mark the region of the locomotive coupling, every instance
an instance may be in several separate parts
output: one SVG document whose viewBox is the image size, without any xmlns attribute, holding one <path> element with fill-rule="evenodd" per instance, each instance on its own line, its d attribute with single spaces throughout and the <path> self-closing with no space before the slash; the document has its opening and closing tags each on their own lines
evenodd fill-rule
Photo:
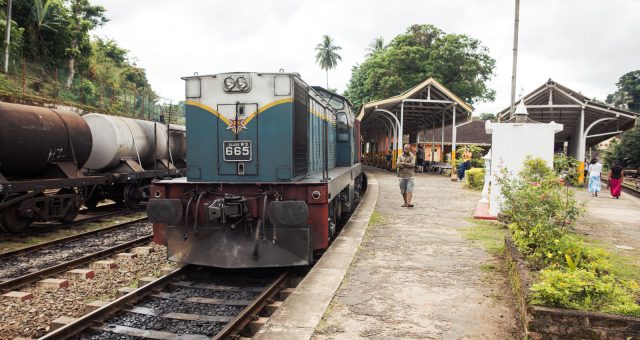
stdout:
<svg viewBox="0 0 640 340">
<path fill-rule="evenodd" d="M 209 222 L 218 221 L 225 223 L 230 219 L 235 220 L 244 216 L 249 213 L 245 197 L 241 196 L 226 195 L 224 198 L 214 200 L 211 204 L 208 205 L 207 210 Z"/>
</svg>

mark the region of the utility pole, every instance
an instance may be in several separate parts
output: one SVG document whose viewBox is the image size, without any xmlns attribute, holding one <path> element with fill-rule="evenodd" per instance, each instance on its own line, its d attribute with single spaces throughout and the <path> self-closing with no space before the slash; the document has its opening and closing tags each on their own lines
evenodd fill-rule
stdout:
<svg viewBox="0 0 640 340">
<path fill-rule="evenodd" d="M 519 10 L 520 0 L 515 0 L 515 14 L 514 33 L 513 56 L 512 76 L 511 91 L 511 98 L 510 117 L 512 117 L 514 113 L 515 103 L 516 79 L 517 67 L 518 36 L 519 22 Z"/>
<path fill-rule="evenodd" d="M 5 32 L 4 53 L 4 66 L 3 70 L 6 75 L 8 72 L 9 60 L 10 42 L 11 20 L 12 4 L 12 0 L 7 1 L 6 24 Z"/>
</svg>

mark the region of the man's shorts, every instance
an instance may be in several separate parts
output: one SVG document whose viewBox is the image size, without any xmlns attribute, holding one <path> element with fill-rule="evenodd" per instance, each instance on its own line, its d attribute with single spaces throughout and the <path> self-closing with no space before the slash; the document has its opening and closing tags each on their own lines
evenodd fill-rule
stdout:
<svg viewBox="0 0 640 340">
<path fill-rule="evenodd" d="M 399 183 L 400 189 L 402 194 L 409 192 L 410 194 L 413 190 L 414 186 L 414 178 L 412 177 L 410 178 L 399 178 Z"/>
</svg>

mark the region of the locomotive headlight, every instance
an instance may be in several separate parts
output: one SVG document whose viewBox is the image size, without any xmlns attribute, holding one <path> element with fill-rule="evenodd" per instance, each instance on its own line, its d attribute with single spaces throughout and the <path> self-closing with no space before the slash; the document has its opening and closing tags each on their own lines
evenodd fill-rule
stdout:
<svg viewBox="0 0 640 340">
<path fill-rule="evenodd" d="M 224 86 L 226 91 L 230 91 L 236 84 L 236 83 L 233 78 L 229 77 L 228 77 L 224 79 Z"/>
<path fill-rule="evenodd" d="M 246 79 L 247 78 L 242 77 L 238 77 L 235 83 L 240 90 L 244 90 L 248 87 L 248 83 Z"/>
</svg>

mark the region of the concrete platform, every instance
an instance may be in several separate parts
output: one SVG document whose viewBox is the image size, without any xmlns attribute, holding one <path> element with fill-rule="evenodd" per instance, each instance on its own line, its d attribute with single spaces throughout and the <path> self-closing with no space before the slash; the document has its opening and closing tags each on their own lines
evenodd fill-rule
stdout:
<svg viewBox="0 0 640 340">
<path fill-rule="evenodd" d="M 473 225 L 468 221 L 481 194 L 463 189 L 461 183 L 451 182 L 449 177 L 427 174 L 416 174 L 413 208 L 403 208 L 397 179 L 393 173 L 373 168 L 365 168 L 369 181 L 369 189 L 361 205 L 339 237 L 300 285 L 273 315 L 255 338 L 260 339 L 307 339 L 402 338 L 454 339 L 465 338 L 511 338 L 516 322 L 505 277 L 500 277 L 500 282 L 485 282 L 488 274 L 481 271 L 481 266 L 495 259 L 463 236 L 461 229 Z M 373 210 L 372 204 L 375 208 L 372 224 L 368 225 Z"/>
<path fill-rule="evenodd" d="M 576 199 L 587 203 L 587 210 L 586 215 L 578 220 L 575 227 L 577 233 L 581 234 L 590 239 L 596 240 L 609 251 L 614 252 L 626 258 L 640 268 L 640 199 L 623 192 L 619 199 L 613 199 L 608 189 L 603 183 L 602 190 L 597 197 L 591 197 L 587 190 L 576 190 Z"/>
<path fill-rule="evenodd" d="M 340 285 L 363 238 L 378 197 L 378 184 L 375 175 L 369 175 L 367 191 L 357 209 L 338 237 L 311 271 L 275 312 L 254 338 L 259 339 L 310 339 L 330 303 L 336 290 Z"/>
</svg>

